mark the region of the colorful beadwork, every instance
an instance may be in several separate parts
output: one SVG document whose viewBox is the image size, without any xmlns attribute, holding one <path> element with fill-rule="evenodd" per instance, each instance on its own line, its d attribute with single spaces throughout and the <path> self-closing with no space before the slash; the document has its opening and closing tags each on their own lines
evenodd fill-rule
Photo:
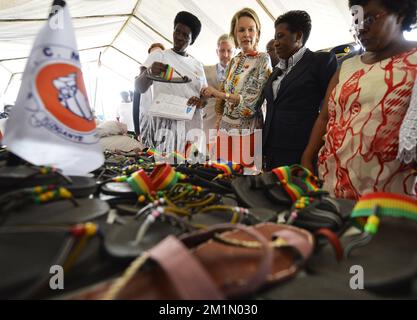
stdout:
<svg viewBox="0 0 417 320">
<path fill-rule="evenodd" d="M 277 177 L 281 183 L 282 186 L 286 191 L 289 195 L 294 202 L 307 192 L 316 192 L 320 190 L 318 183 L 318 178 L 313 175 L 309 170 L 301 166 L 297 165 L 291 166 L 284 166 L 273 169 L 272 171 Z M 304 190 L 298 185 L 294 183 L 294 178 L 297 178 L 302 181 L 306 188 L 306 190 Z"/>
<path fill-rule="evenodd" d="M 137 195 L 144 195 L 154 191 L 153 186 L 151 181 L 144 170 L 142 169 L 141 169 L 132 174 L 128 179 L 127 177 L 127 181 L 130 186 Z"/>
<path fill-rule="evenodd" d="M 178 163 L 182 163 L 186 161 L 186 157 L 180 153 L 178 152 L 173 152 L 170 154 L 170 158 L 174 158 L 173 159 L 177 160 Z"/>
<path fill-rule="evenodd" d="M 303 209 L 309 206 L 315 199 L 311 197 L 307 197 L 303 196 L 296 200 L 296 202 L 294 204 L 295 209 Z"/>
<path fill-rule="evenodd" d="M 223 172 L 224 172 L 225 175 L 230 175 L 236 173 L 242 173 L 243 171 L 243 167 L 239 164 L 234 163 L 230 161 L 228 162 L 213 162 L 208 165 L 211 166 L 211 167 L 219 170 Z"/>
<path fill-rule="evenodd" d="M 351 216 L 352 218 L 367 217 L 371 216 L 375 214 L 375 208 L 378 207 L 378 216 L 387 216 L 408 218 L 417 221 L 417 201 L 409 197 L 401 195 L 381 192 L 372 193 L 362 196 L 353 209 Z"/>
<path fill-rule="evenodd" d="M 42 167 L 39 169 L 39 173 L 43 175 L 45 175 L 56 171 L 57 170 L 52 167 Z"/>
<path fill-rule="evenodd" d="M 154 156 L 158 154 L 156 150 L 152 148 L 149 148 L 146 152 L 147 155 L 150 156 Z"/>
<path fill-rule="evenodd" d="M 153 183 L 155 190 L 162 190 L 170 188 L 176 184 L 178 180 L 182 180 L 185 176 L 179 173 L 176 173 L 174 169 L 168 164 L 164 163 L 166 164 L 161 164 L 157 165 L 151 174 L 150 178 Z"/>
<path fill-rule="evenodd" d="M 112 178 L 112 181 L 115 182 L 126 182 L 128 178 L 126 175 L 122 175 L 124 176 L 119 176 Z"/>
<path fill-rule="evenodd" d="M 160 76 L 166 80 L 170 81 L 171 79 L 172 81 L 174 70 L 170 65 L 167 65 L 167 67 L 165 71 L 163 72 L 161 72 Z"/>
<path fill-rule="evenodd" d="M 34 202 L 37 204 L 45 203 L 53 200 L 66 199 L 70 199 L 73 197 L 71 193 L 71 192 L 66 189 L 61 187 L 61 188 L 50 190 L 47 186 L 45 190 L 49 190 L 48 191 L 41 193 L 34 197 Z M 37 192 L 38 191 L 42 190 L 39 188 L 37 188 Z"/>
</svg>

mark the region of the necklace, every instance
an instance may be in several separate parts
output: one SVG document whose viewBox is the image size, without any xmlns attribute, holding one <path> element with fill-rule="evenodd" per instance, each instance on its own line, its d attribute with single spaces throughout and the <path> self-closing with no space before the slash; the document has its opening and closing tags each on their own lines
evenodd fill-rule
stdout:
<svg viewBox="0 0 417 320">
<path fill-rule="evenodd" d="M 245 54 L 241 53 L 239 60 L 236 67 L 233 72 L 233 73 L 229 83 L 228 81 L 227 90 L 228 93 L 229 91 L 232 95 L 233 94 L 235 93 L 235 89 L 237 85 L 238 81 L 237 77 L 243 72 L 244 67 L 247 57 Z"/>
</svg>

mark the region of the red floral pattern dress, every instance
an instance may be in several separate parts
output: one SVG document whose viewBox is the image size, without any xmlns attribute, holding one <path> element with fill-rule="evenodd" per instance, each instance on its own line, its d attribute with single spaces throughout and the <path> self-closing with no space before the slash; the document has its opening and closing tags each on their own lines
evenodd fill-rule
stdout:
<svg viewBox="0 0 417 320">
<path fill-rule="evenodd" d="M 339 198 L 357 199 L 363 194 L 369 192 L 383 191 L 410 195 L 415 194 L 415 187 L 414 164 L 407 165 L 397 159 L 399 139 L 399 130 L 410 103 L 413 88 L 417 73 L 417 47 L 407 52 L 384 60 L 371 65 L 363 63 L 360 55 L 345 61 L 342 65 L 338 84 L 332 93 L 329 102 L 329 120 L 327 126 L 327 132 L 324 138 L 325 143 L 319 153 L 319 177 L 324 180 L 324 189 Z"/>
</svg>

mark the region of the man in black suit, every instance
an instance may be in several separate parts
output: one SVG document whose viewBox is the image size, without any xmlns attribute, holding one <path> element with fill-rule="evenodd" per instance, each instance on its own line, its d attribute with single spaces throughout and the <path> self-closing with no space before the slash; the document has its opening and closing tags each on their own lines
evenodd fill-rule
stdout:
<svg viewBox="0 0 417 320">
<path fill-rule="evenodd" d="M 317 117 L 330 80 L 337 68 L 337 61 L 335 55 L 331 53 L 314 53 L 305 47 L 311 31 L 311 19 L 306 11 L 290 11 L 277 18 L 275 25 L 275 48 L 280 60 L 264 88 L 263 95 L 267 102 L 266 110 L 266 117 L 263 130 L 263 146 L 264 168 L 269 171 L 276 167 L 300 163 L 302 154 L 308 142 L 311 131 Z"/>
</svg>

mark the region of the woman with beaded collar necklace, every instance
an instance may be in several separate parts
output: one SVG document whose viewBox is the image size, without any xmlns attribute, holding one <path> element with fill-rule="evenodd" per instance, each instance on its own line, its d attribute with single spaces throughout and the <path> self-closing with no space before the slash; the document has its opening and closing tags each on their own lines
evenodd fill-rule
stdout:
<svg viewBox="0 0 417 320">
<path fill-rule="evenodd" d="M 257 106 L 257 102 L 264 86 L 271 72 L 271 62 L 268 54 L 259 52 L 257 50 L 261 29 L 260 21 L 256 13 L 251 8 L 244 8 L 236 13 L 233 17 L 231 23 L 230 35 L 234 38 L 235 46 L 241 49 L 241 52 L 231 60 L 226 70 L 226 79 L 221 85 L 219 91 L 212 87 L 204 88 L 201 93 L 206 97 L 213 97 L 217 98 L 216 111 L 218 117 L 217 128 L 224 133 L 236 135 L 243 135 L 242 130 L 247 129 L 246 134 L 252 135 L 255 129 L 260 129 L 262 125 L 262 114 L 260 110 Z M 229 145 L 228 147 L 234 149 L 239 148 L 239 146 L 233 146 Z M 253 138 L 250 142 L 253 144 Z"/>
</svg>

